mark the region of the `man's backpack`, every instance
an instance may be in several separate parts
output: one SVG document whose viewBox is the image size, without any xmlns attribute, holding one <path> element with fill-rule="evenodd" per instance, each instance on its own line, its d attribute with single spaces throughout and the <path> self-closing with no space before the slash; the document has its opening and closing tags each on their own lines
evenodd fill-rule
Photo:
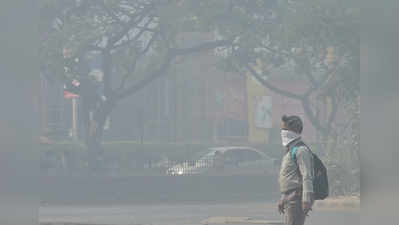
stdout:
<svg viewBox="0 0 399 225">
<path fill-rule="evenodd" d="M 296 153 L 299 147 L 302 146 L 306 146 L 313 156 L 314 176 L 313 182 L 314 196 L 314 200 L 323 200 L 328 197 L 329 193 L 329 188 L 328 181 L 327 170 L 325 166 L 318 156 L 311 151 L 309 147 L 308 147 L 302 142 L 300 142 L 293 148 L 291 152 L 291 156 L 293 160 L 296 160 Z"/>
</svg>

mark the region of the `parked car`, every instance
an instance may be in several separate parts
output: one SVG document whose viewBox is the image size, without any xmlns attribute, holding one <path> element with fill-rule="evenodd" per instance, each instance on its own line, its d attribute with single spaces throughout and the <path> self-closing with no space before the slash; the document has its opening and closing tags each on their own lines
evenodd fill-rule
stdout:
<svg viewBox="0 0 399 225">
<path fill-rule="evenodd" d="M 167 175 L 183 175 L 206 174 L 231 174 L 229 175 L 238 174 L 257 174 L 274 173 L 275 171 L 276 160 L 263 152 L 251 147 L 239 146 L 226 147 L 222 147 L 210 148 L 201 154 L 199 158 L 191 161 L 185 161 L 182 163 L 176 164 L 167 170 Z"/>
</svg>

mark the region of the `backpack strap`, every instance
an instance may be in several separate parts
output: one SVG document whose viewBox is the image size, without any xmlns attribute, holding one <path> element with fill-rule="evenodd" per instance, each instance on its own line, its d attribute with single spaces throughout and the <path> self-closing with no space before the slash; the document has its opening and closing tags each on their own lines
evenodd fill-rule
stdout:
<svg viewBox="0 0 399 225">
<path fill-rule="evenodd" d="M 296 154 L 299 148 L 300 147 L 304 146 L 311 152 L 310 148 L 302 141 L 299 141 L 296 145 L 296 146 L 291 149 L 291 156 L 292 160 L 295 160 L 296 158 Z"/>
<path fill-rule="evenodd" d="M 299 147 L 300 146 L 296 146 L 292 149 L 291 154 L 292 161 L 293 159 L 294 161 L 296 157 L 296 153 Z"/>
</svg>

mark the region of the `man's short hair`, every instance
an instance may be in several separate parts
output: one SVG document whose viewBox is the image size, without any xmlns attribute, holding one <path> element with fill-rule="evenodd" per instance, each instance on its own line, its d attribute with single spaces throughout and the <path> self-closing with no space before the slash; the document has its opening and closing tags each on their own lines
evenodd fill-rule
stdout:
<svg viewBox="0 0 399 225">
<path fill-rule="evenodd" d="M 284 123 L 287 129 L 291 130 L 297 133 L 301 134 L 303 129 L 303 123 L 300 117 L 295 115 L 290 116 L 284 115 L 282 118 L 282 120 Z"/>
</svg>

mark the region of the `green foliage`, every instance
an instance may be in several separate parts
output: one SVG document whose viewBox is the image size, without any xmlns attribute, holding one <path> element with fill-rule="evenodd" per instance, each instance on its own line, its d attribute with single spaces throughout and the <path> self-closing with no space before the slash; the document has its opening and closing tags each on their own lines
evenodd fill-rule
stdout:
<svg viewBox="0 0 399 225">
<path fill-rule="evenodd" d="M 280 0 L 278 1 L 233 1 L 229 16 L 230 16 L 226 23 L 219 22 L 217 29 L 222 36 L 229 36 L 232 32 L 239 35 L 235 48 L 231 55 L 242 65 L 253 61 L 257 58 L 261 59 L 267 67 L 279 67 L 294 63 L 296 67 L 295 72 L 297 76 L 310 73 L 320 80 L 325 69 L 324 62 L 328 47 L 334 47 L 338 58 L 344 62 L 346 68 L 341 72 L 347 74 L 353 67 L 356 71 L 359 52 L 360 35 L 359 28 L 360 13 L 356 6 L 349 1 L 332 1 L 318 0 L 290 1 Z M 276 76 L 281 74 L 269 74 Z"/>
<path fill-rule="evenodd" d="M 187 32 L 214 32 L 216 22 L 222 18 L 228 1 L 215 1 L 173 0 L 169 1 L 159 0 L 150 0 L 146 1 L 138 0 L 126 1 L 118 0 L 96 1 L 81 1 L 85 4 L 76 5 L 73 0 L 69 4 L 60 0 L 47 0 L 42 2 L 41 8 L 43 12 L 40 27 L 43 37 L 40 49 L 42 66 L 52 75 L 62 78 L 64 69 L 62 52 L 64 47 L 71 50 L 73 55 L 78 56 L 90 45 L 94 45 L 111 48 L 113 71 L 117 72 L 114 76 L 116 80 L 121 79 L 133 81 L 140 80 L 149 74 L 161 64 L 161 60 L 168 48 L 181 47 L 178 37 Z M 107 40 L 112 40 L 117 42 L 106 45 Z M 113 45 L 123 44 L 118 48 Z M 122 85 L 117 85 L 113 88 L 117 88 Z M 75 74 L 79 76 L 86 74 Z M 131 28 L 126 30 L 127 26 Z"/>
<path fill-rule="evenodd" d="M 104 146 L 106 152 L 105 154 L 109 156 L 124 156 L 130 155 L 139 161 L 146 161 L 151 160 L 155 161 L 160 160 L 165 157 L 173 161 L 178 161 L 190 159 L 193 159 L 194 155 L 201 151 L 205 150 L 210 146 L 206 144 L 187 144 L 183 143 L 179 144 L 156 143 L 142 144 L 135 142 L 128 142 L 113 142 L 105 143 Z"/>
<path fill-rule="evenodd" d="M 187 32 L 208 32 L 216 34 L 227 39 L 235 37 L 235 47 L 226 50 L 233 59 L 227 59 L 225 68 L 231 70 L 259 58 L 269 67 L 277 68 L 294 62 L 296 68 L 294 72 L 298 76 L 311 72 L 318 80 L 322 79 L 325 68 L 324 62 L 327 48 L 333 46 L 336 50 L 337 57 L 345 62 L 345 67 L 341 68 L 337 76 L 354 82 L 343 82 L 343 84 L 356 85 L 359 78 L 358 64 L 359 60 L 359 26 L 360 12 L 351 1 L 306 0 L 302 1 L 270 0 L 266 1 L 254 0 L 237 1 L 223 0 L 204 0 L 138 1 L 107 0 L 104 5 L 96 1 L 85 7 L 66 4 L 56 0 L 42 1 L 44 13 L 42 17 L 41 30 L 48 30 L 46 42 L 42 43 L 41 54 L 42 61 L 54 65 L 52 72 L 62 71 L 60 64 L 62 48 L 66 47 L 77 50 L 89 44 L 99 43 L 105 37 L 113 37 L 119 34 L 125 27 L 120 23 L 126 21 L 126 15 L 137 17 L 144 6 L 152 5 L 154 6 L 145 17 L 148 19 L 152 18 L 151 27 L 155 32 L 161 32 L 151 46 L 154 51 L 162 55 L 165 48 L 179 46 L 178 36 Z M 147 31 L 143 38 L 137 40 L 113 52 L 115 70 L 131 76 L 144 73 L 145 67 L 135 74 L 127 69 L 136 59 L 142 46 L 146 44 L 153 34 Z M 61 29 L 50 32 L 49 29 L 55 18 L 61 18 L 62 24 Z M 157 57 L 150 56 L 145 59 L 149 69 L 154 68 L 153 64 L 159 64 Z M 301 55 L 292 54 L 293 49 L 301 49 Z M 277 76 L 274 72 L 268 76 Z M 271 49 L 276 52 L 270 52 L 267 48 Z M 354 88 L 344 88 L 348 90 Z"/>
<path fill-rule="evenodd" d="M 129 155 L 130 158 L 133 158 L 139 161 L 154 160 L 154 161 L 159 160 L 165 157 L 175 161 L 192 159 L 194 155 L 201 151 L 205 151 L 208 147 L 212 147 L 208 144 L 192 143 L 146 143 L 142 144 L 134 141 L 117 141 L 113 142 L 105 142 L 103 146 L 104 148 L 104 156 L 114 158 L 116 157 L 121 159 Z M 85 158 L 86 149 L 85 145 L 67 142 L 64 142 L 40 147 L 40 151 L 42 155 L 49 154 L 58 155 L 57 157 L 64 152 L 80 155 L 80 157 Z"/>
<path fill-rule="evenodd" d="M 117 164 L 126 174 L 132 174 L 136 171 L 142 169 L 151 162 L 155 165 L 163 160 L 167 159 L 172 162 L 179 162 L 187 160 L 196 160 L 206 152 L 208 148 L 217 146 L 211 144 L 199 143 L 146 143 L 142 144 L 134 141 L 116 141 L 112 142 L 105 142 L 103 146 L 104 150 L 103 158 L 105 167 Z M 40 147 L 41 165 L 46 168 L 61 168 L 63 163 L 65 168 L 76 167 L 73 169 L 81 170 L 87 168 L 87 149 L 85 145 L 68 142 L 64 142 Z M 264 152 L 271 157 L 278 159 L 282 156 L 282 146 L 279 144 L 270 144 L 266 145 L 252 146 Z"/>
</svg>

